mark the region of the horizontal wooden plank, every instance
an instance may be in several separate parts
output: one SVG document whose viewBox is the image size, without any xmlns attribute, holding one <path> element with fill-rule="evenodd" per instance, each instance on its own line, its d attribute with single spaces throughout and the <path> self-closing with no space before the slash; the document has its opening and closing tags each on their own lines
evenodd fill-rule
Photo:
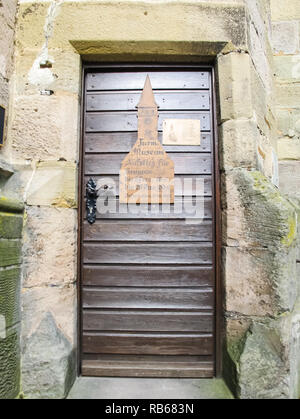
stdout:
<svg viewBox="0 0 300 419">
<path fill-rule="evenodd" d="M 137 141 L 137 132 L 110 132 L 108 133 L 86 133 L 84 137 L 85 151 L 89 153 L 98 152 L 104 153 L 123 152 L 128 153 Z M 200 146 L 184 146 L 180 145 L 170 146 L 163 145 L 165 151 L 168 152 L 174 151 L 175 152 L 210 152 L 212 148 L 211 145 L 211 134 L 202 132 L 201 135 L 201 142 Z M 158 132 L 158 138 L 162 144 L 162 132 Z"/>
<path fill-rule="evenodd" d="M 202 174 L 212 174 L 212 159 L 211 154 L 189 153 L 180 154 L 178 153 L 167 153 L 174 163 L 174 170 L 176 175 L 183 174 L 191 174 L 195 175 Z M 122 162 L 127 154 L 123 153 L 116 154 L 105 154 L 89 154 L 85 156 L 85 174 L 93 176 L 94 175 L 109 174 L 115 175 L 119 174 Z"/>
<path fill-rule="evenodd" d="M 210 73 L 207 71 L 178 71 L 174 72 L 168 71 L 143 71 L 139 72 L 129 71 L 119 72 L 89 72 L 86 77 L 86 90 L 114 90 L 143 89 L 145 81 L 147 75 L 149 75 L 151 83 L 153 89 L 205 89 L 209 88 L 209 79 Z"/>
<path fill-rule="evenodd" d="M 175 90 L 171 91 L 153 91 L 156 103 L 158 106 L 160 111 L 167 110 L 210 110 L 210 92 L 201 91 L 179 91 Z M 87 111 L 135 111 L 141 96 L 141 91 L 117 91 L 115 92 L 108 92 L 90 93 L 86 95 L 86 102 L 85 106 Z"/>
<path fill-rule="evenodd" d="M 213 286 L 213 271 L 211 267 L 207 266 L 145 266 L 141 267 L 137 266 L 97 266 L 83 265 L 83 285 L 100 286 L 137 286 L 160 287 L 168 286 L 175 287 L 186 286 L 184 287 L 205 286 Z"/>
<path fill-rule="evenodd" d="M 83 353 L 81 357 L 85 360 L 96 361 L 104 361 L 108 363 L 121 362 L 142 362 L 146 364 L 154 362 L 167 363 L 171 362 L 174 363 L 181 363 L 183 359 L 181 355 L 152 355 L 118 354 L 99 354 Z M 213 361 L 213 355 L 194 355 L 188 356 L 187 354 L 184 358 L 184 361 L 189 363 L 200 362 L 205 362 L 209 363 Z"/>
<path fill-rule="evenodd" d="M 190 222 L 200 223 L 204 220 L 212 218 L 212 199 L 199 197 L 192 198 L 184 197 L 186 198 L 175 197 L 175 203 L 171 205 L 167 205 L 153 204 L 149 205 L 145 204 L 138 205 L 128 204 L 120 204 L 118 198 L 109 198 L 108 207 L 100 206 L 104 203 L 104 199 L 98 199 L 97 204 L 97 208 L 98 210 L 96 214 L 97 219 L 177 219 L 184 219 Z"/>
<path fill-rule="evenodd" d="M 82 345 L 84 353 L 115 354 L 128 354 L 171 355 L 209 355 L 213 354 L 213 340 L 212 335 L 206 334 L 149 334 L 137 333 L 133 334 L 115 333 L 102 333 L 84 332 Z"/>
<path fill-rule="evenodd" d="M 121 263 L 132 264 L 177 264 L 212 264 L 212 247 L 211 243 L 159 243 L 155 244 L 143 243 L 85 243 L 83 246 L 83 259 L 84 263 L 108 263 L 117 264 Z"/>
<path fill-rule="evenodd" d="M 212 288 L 192 288 L 188 289 L 184 288 L 152 288 L 140 287 L 136 288 L 132 287 L 102 287 L 96 288 L 88 287 L 84 287 L 82 293 L 83 308 L 108 308 L 157 309 L 178 309 L 176 310 L 187 309 L 207 310 L 213 308 L 213 292 Z"/>
<path fill-rule="evenodd" d="M 137 112 L 131 112 L 128 111 L 124 112 L 119 112 L 85 113 L 85 130 L 87 133 L 92 132 L 109 132 L 120 131 L 124 132 L 131 131 L 137 131 L 138 123 Z M 201 131 L 210 131 L 211 129 L 210 113 L 206 112 L 186 111 L 160 111 L 158 119 L 158 130 L 162 130 L 163 119 L 193 119 L 200 120 Z"/>
<path fill-rule="evenodd" d="M 205 221 L 198 225 L 188 224 L 181 220 L 156 221 L 148 220 L 127 220 L 123 221 L 119 220 L 99 220 L 94 224 L 84 223 L 83 234 L 83 239 L 86 241 L 157 241 L 198 241 L 205 242 L 212 241 L 212 221 Z"/>
<path fill-rule="evenodd" d="M 175 196 L 212 196 L 212 175 L 176 175 L 174 182 L 174 192 Z M 93 175 L 93 178 L 97 184 L 98 189 L 103 190 L 105 185 L 110 187 L 108 188 L 113 191 L 118 198 L 119 194 L 119 175 Z M 85 194 L 86 185 L 89 180 L 91 176 L 88 175 L 84 177 L 83 188 L 83 193 Z M 203 182 L 203 188 L 197 188 L 196 186 L 198 182 Z"/>
<path fill-rule="evenodd" d="M 174 312 L 165 310 L 152 312 L 143 310 L 138 311 L 132 310 L 83 310 L 83 329 L 86 331 L 92 330 L 113 331 L 124 331 L 171 332 L 199 332 L 212 333 L 213 329 L 213 323 L 214 317 L 212 312 Z"/>
<path fill-rule="evenodd" d="M 137 361 L 130 362 L 120 361 L 111 361 L 83 360 L 82 365 L 82 376 L 123 377 L 138 377 L 177 378 L 211 378 L 214 374 L 214 366 L 213 362 L 186 362 L 184 357 L 181 362 L 163 362 L 155 361 L 151 362 Z"/>
</svg>

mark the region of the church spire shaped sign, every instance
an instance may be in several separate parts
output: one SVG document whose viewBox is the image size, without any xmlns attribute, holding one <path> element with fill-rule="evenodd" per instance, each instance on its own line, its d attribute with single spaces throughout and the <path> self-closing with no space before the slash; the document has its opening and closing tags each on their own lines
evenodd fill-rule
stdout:
<svg viewBox="0 0 300 419">
<path fill-rule="evenodd" d="M 120 172 L 120 203 L 126 203 L 141 204 L 151 203 L 155 204 L 160 203 L 174 203 L 174 163 L 165 151 L 158 139 L 158 109 L 153 92 L 149 76 L 147 75 L 143 91 L 138 106 L 138 137 L 136 142 L 131 150 L 122 162 Z"/>
</svg>

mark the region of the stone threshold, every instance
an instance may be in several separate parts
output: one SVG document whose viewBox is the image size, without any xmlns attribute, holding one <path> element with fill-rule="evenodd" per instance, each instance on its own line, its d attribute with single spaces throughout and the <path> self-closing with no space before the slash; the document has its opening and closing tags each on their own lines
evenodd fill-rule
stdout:
<svg viewBox="0 0 300 419">
<path fill-rule="evenodd" d="M 98 377 L 78 377 L 68 395 L 67 399 L 232 399 L 234 398 L 230 391 L 222 379 L 198 379 L 176 378 L 132 378 Z"/>
</svg>

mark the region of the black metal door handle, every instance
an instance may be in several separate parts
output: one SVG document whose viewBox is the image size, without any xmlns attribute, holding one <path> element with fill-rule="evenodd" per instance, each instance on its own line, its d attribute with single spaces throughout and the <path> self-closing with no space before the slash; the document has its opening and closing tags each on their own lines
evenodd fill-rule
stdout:
<svg viewBox="0 0 300 419">
<path fill-rule="evenodd" d="M 96 218 L 96 203 L 98 195 L 96 187 L 97 187 L 96 182 L 91 178 L 90 178 L 86 185 L 86 201 L 87 221 L 91 224 L 95 223 Z"/>
</svg>

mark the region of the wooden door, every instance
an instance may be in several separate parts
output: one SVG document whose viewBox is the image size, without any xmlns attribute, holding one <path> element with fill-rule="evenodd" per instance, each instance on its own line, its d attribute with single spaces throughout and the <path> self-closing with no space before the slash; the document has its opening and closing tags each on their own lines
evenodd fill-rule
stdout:
<svg viewBox="0 0 300 419">
<path fill-rule="evenodd" d="M 215 372 L 215 251 L 214 168 L 214 144 L 211 69 L 166 67 L 141 68 L 92 68 L 86 70 L 84 87 L 83 138 L 82 156 L 81 263 L 81 371 L 83 375 L 94 376 L 194 377 L 213 377 Z M 102 214 L 97 213 L 95 224 L 89 224 L 86 219 L 85 186 L 91 177 L 96 183 L 100 178 L 117 184 L 116 192 L 118 201 L 118 180 L 121 163 L 137 139 L 137 106 L 148 73 L 159 108 L 158 139 L 162 138 L 162 123 L 165 118 L 184 119 L 196 119 L 201 121 L 201 146 L 163 146 L 175 165 L 175 178 L 200 178 L 204 180 L 204 221 L 199 224 L 187 224 L 184 208 L 181 213 L 162 213 L 160 204 L 159 213 L 153 214 L 141 210 L 134 214 L 121 212 Z M 195 199 L 195 190 L 191 187 L 189 200 Z M 182 199 L 180 191 L 175 189 L 176 199 Z"/>
</svg>

